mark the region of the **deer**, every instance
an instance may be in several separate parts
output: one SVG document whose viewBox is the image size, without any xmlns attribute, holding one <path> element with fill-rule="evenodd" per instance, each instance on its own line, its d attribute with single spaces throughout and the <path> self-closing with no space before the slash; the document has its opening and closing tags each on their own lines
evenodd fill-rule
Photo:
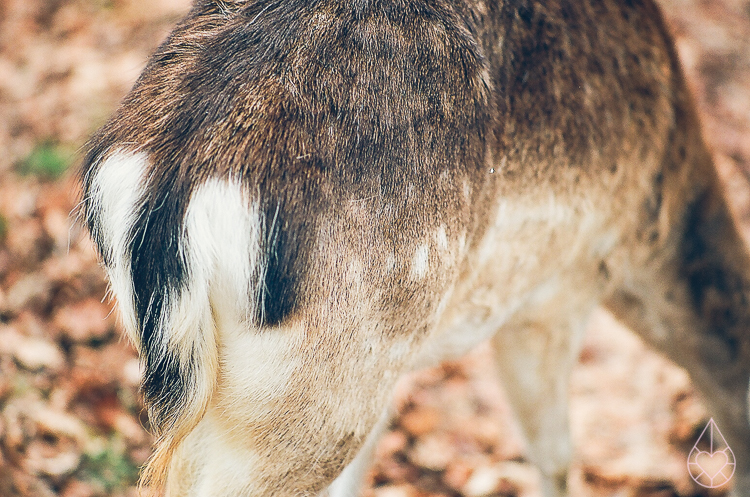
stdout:
<svg viewBox="0 0 750 497">
<path fill-rule="evenodd" d="M 591 310 L 602 305 L 652 347 L 687 371 L 736 456 L 735 495 L 750 495 L 750 421 L 747 414 L 750 365 L 750 260 L 713 163 L 668 27 L 653 0 L 197 0 L 156 52 L 114 115 L 90 140 L 80 174 L 83 220 L 98 250 L 126 331 L 144 363 L 142 391 L 157 442 L 141 480 L 169 496 L 355 496 L 389 416 L 389 402 L 397 380 L 407 373 L 459 356 L 490 339 L 498 371 L 528 443 L 530 460 L 539 468 L 544 497 L 568 496 L 567 474 L 574 453 L 568 432 L 567 385 Z"/>
</svg>

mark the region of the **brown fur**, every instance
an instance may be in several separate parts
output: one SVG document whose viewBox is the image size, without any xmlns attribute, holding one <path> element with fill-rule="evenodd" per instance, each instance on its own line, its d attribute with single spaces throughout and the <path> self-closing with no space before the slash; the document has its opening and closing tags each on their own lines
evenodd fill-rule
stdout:
<svg viewBox="0 0 750 497">
<path fill-rule="evenodd" d="M 172 458 L 169 485 L 172 495 L 186 495 L 193 484 L 218 495 L 314 495 L 322 491 L 354 457 L 386 405 L 397 377 L 409 370 L 451 356 L 494 334 L 498 351 L 498 363 L 551 494 L 564 494 L 569 448 L 548 446 L 567 425 L 564 389 L 588 312 L 601 302 L 648 341 L 691 373 L 738 458 L 737 491 L 750 492 L 750 432 L 745 393 L 750 375 L 747 297 L 750 286 L 750 260 L 729 214 L 669 36 L 656 6 L 649 0 L 447 1 L 201 1 L 157 52 L 118 112 L 93 140 L 83 178 L 89 191 L 102 162 L 120 150 L 145 151 L 151 164 L 131 239 L 134 299 L 147 376 L 145 391 L 156 429 L 166 438 L 150 471 L 159 478 Z M 188 272 L 175 246 L 191 196 L 210 178 L 238 178 L 259 207 L 267 269 L 252 276 L 260 294 L 253 314 L 241 334 L 213 301 L 219 367 L 208 405 L 189 415 L 180 410 L 196 381 L 199 360 L 184 365 L 173 350 L 161 348 L 152 303 L 187 290 Z M 232 487 L 227 468 L 206 470 L 206 454 L 246 454 L 242 485 Z M 242 379 L 253 368 L 285 381 L 271 393 Z M 107 265 L 107 247 L 95 204 L 88 204 L 87 219 Z M 238 354 L 249 337 L 273 351 L 246 365 Z M 560 414 L 560 425 L 548 426 L 541 415 L 547 408 Z M 513 362 L 522 357 L 543 359 L 538 369 Z M 526 375 L 531 374 L 539 392 L 520 389 Z"/>
</svg>

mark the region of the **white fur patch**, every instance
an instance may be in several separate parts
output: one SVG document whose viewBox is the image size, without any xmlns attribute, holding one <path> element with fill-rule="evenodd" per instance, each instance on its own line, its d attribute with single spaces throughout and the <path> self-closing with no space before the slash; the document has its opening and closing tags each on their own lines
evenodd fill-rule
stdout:
<svg viewBox="0 0 750 497">
<path fill-rule="evenodd" d="M 249 196 L 237 180 L 210 179 L 195 191 L 188 206 L 185 222 L 185 237 L 183 245 L 188 247 L 190 278 L 205 278 L 211 275 L 212 299 L 231 306 L 235 311 L 247 317 L 259 300 L 259 288 L 253 284 L 264 262 L 261 258 L 262 225 L 258 205 L 250 202 Z"/>
<path fill-rule="evenodd" d="M 411 275 L 417 279 L 423 279 L 426 275 L 428 271 L 429 247 L 427 244 L 423 244 L 416 249 L 414 257 L 412 261 Z"/>
<path fill-rule="evenodd" d="M 466 200 L 470 200 L 472 191 L 471 186 L 468 181 L 464 181 L 463 184 L 463 193 Z"/>
<path fill-rule="evenodd" d="M 145 186 L 144 175 L 148 162 L 147 154 L 140 152 L 131 153 L 115 152 L 102 162 L 93 179 L 89 195 L 92 201 L 90 209 L 97 212 L 103 236 L 103 250 L 111 263 L 107 270 L 112 291 L 118 302 L 123 322 L 127 333 L 136 346 L 140 346 L 137 328 L 129 257 L 126 257 L 130 234 L 137 215 L 136 206 L 143 194 Z"/>
<path fill-rule="evenodd" d="M 385 259 L 384 268 L 386 274 L 392 273 L 397 267 L 397 260 L 395 256 L 391 254 L 385 257 L 387 258 Z"/>
<path fill-rule="evenodd" d="M 466 233 L 463 233 L 459 236 L 458 241 L 458 253 L 461 257 L 465 254 L 466 248 Z"/>
<path fill-rule="evenodd" d="M 195 346 L 199 347 L 206 341 L 206 334 L 213 333 L 213 314 L 229 315 L 233 321 L 248 322 L 255 311 L 259 298 L 257 285 L 252 285 L 261 263 L 261 224 L 257 206 L 250 203 L 247 194 L 238 181 L 210 179 L 195 190 L 189 202 L 186 214 L 180 248 L 187 263 L 188 281 L 177 302 L 170 302 L 171 308 L 167 314 L 169 322 L 164 327 L 170 331 L 166 337 L 172 350 L 179 350 L 185 360 L 189 360 Z M 200 351 L 210 353 L 216 351 Z"/>
<path fill-rule="evenodd" d="M 363 263 L 357 259 L 351 259 L 348 263 L 345 278 L 347 285 L 354 285 L 358 286 L 363 283 L 364 267 Z"/>
<path fill-rule="evenodd" d="M 545 200 L 539 200 L 528 203 L 513 201 L 501 200 L 498 206 L 495 223 L 495 227 L 503 229 L 514 229 L 529 223 L 542 223 L 548 225 L 556 225 L 574 222 L 580 219 L 573 206 L 556 198 L 553 194 L 549 194 Z"/>
<path fill-rule="evenodd" d="M 446 231 L 445 226 L 440 226 L 436 233 L 436 244 L 438 249 L 443 252 L 448 250 L 448 240 Z"/>
</svg>

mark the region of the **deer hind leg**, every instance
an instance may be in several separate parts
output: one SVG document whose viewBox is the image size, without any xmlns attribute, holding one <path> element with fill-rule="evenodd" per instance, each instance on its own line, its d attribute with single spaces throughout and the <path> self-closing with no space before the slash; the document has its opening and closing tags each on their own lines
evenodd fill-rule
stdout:
<svg viewBox="0 0 750 497">
<path fill-rule="evenodd" d="M 608 297 L 605 303 L 611 312 L 649 343 L 687 371 L 702 394 L 709 411 L 734 453 L 737 465 L 733 480 L 735 495 L 750 495 L 750 427 L 748 423 L 747 389 L 750 372 L 750 258 L 729 211 L 708 155 L 704 153 L 691 171 L 692 177 L 680 193 L 666 191 L 664 196 L 681 200 L 668 207 L 670 224 L 665 241 L 646 251 L 627 269 L 624 283 Z M 665 176 L 664 187 L 669 188 L 680 181 L 668 182 Z"/>
<path fill-rule="evenodd" d="M 543 311 L 538 314 L 543 320 L 510 323 L 498 332 L 493 340 L 497 368 L 528 444 L 531 459 L 541 471 L 543 493 L 544 497 L 562 497 L 567 495 L 567 477 L 573 450 L 569 433 L 568 418 L 568 390 L 569 376 L 577 358 L 589 313 L 588 309 L 567 319 L 554 320 Z"/>
<path fill-rule="evenodd" d="M 384 415 L 378 422 L 378 413 L 390 397 L 378 395 L 374 402 L 361 400 L 358 396 L 362 389 L 355 379 L 340 392 L 314 392 L 318 387 L 314 380 L 305 384 L 309 387 L 302 402 L 296 403 L 290 398 L 261 407 L 266 413 L 252 412 L 243 399 L 239 399 L 237 409 L 229 413 L 222 401 L 209 407 L 205 416 L 181 444 L 171 462 L 167 496 L 172 497 L 184 496 L 207 497 L 230 496 L 272 496 L 285 497 L 300 496 L 355 497 L 359 492 L 360 480 L 367 468 L 378 439 L 388 420 Z M 359 373 L 351 368 L 352 376 L 359 378 Z M 252 403 L 258 397 L 257 392 L 252 392 Z M 221 383 L 217 395 L 223 393 Z M 248 421 L 250 415 L 256 418 Z"/>
<path fill-rule="evenodd" d="M 326 491 L 323 492 L 320 497 L 354 497 L 359 495 L 362 483 L 365 475 L 371 464 L 379 440 L 385 431 L 392 416 L 391 408 L 385 410 L 356 456 L 346 467 L 343 471 L 331 484 Z"/>
</svg>

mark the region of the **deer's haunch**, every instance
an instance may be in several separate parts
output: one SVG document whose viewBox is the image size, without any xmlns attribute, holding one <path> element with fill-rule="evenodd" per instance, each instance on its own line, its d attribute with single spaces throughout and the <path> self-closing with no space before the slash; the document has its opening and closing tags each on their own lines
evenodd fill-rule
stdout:
<svg viewBox="0 0 750 497">
<path fill-rule="evenodd" d="M 750 260 L 730 216 L 663 18 L 651 0 L 199 0 L 155 54 L 115 115 L 92 139 L 82 174 L 85 219 L 105 265 L 128 332 L 145 362 L 144 394 L 159 441 L 145 476 L 173 496 L 352 496 L 382 427 L 393 386 L 402 373 L 463 353 L 487 337 L 494 339 L 498 366 L 543 477 L 546 496 L 564 496 L 571 451 L 567 428 L 566 386 L 589 312 L 601 303 L 663 353 L 688 370 L 737 457 L 736 495 L 750 495 L 750 431 L 746 393 L 750 374 Z"/>
</svg>

